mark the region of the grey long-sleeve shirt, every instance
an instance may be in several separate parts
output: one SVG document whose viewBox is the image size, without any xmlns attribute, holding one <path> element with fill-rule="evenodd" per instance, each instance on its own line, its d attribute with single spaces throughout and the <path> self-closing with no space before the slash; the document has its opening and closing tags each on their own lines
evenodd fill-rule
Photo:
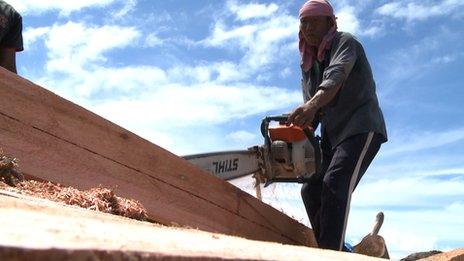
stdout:
<svg viewBox="0 0 464 261">
<path fill-rule="evenodd" d="M 362 46 L 351 34 L 343 32 L 338 32 L 333 39 L 330 50 L 326 53 L 325 60 L 321 63 L 315 60 L 311 69 L 308 73 L 303 72 L 302 82 L 303 96 L 306 103 L 320 88 L 330 89 L 342 84 L 342 86 L 332 101 L 321 109 L 321 114 L 320 119 L 322 136 L 329 139 L 332 149 L 345 139 L 354 135 L 373 131 L 383 136 L 383 142 L 387 141 L 387 136 L 385 124 L 382 112 L 379 105 L 376 93 L 376 87 L 370 66 Z"/>
</svg>

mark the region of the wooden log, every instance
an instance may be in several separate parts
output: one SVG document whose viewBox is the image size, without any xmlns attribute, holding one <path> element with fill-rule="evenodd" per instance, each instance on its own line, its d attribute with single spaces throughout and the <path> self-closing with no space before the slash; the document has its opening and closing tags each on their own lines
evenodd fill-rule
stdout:
<svg viewBox="0 0 464 261">
<path fill-rule="evenodd" d="M 65 205 L 21 195 L 0 189 L 0 215 L 2 219 L 2 228 L 0 232 L 0 260 L 156 260 L 160 259 L 165 260 L 338 260 L 361 261 L 379 260 L 369 257 L 350 253 L 251 240 L 191 229 L 167 227 L 151 223 L 138 221 L 117 216 Z"/>
<path fill-rule="evenodd" d="M 194 165 L 79 106 L 74 104 L 31 82 L 0 68 L 0 145 L 6 153 L 20 159 L 21 170 L 28 176 L 82 189 L 86 189 L 100 185 L 112 188 L 121 196 L 139 200 L 147 209 L 150 218 L 160 223 L 194 227 L 203 230 L 243 236 L 248 238 L 300 245 L 316 246 L 314 235 L 310 229 L 235 187 L 203 171 Z"/>
</svg>

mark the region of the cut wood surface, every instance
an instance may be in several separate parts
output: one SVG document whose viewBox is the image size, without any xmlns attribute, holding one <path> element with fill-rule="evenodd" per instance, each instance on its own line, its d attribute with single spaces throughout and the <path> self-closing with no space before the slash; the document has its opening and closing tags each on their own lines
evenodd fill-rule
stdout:
<svg viewBox="0 0 464 261">
<path fill-rule="evenodd" d="M 0 260 L 154 260 L 158 259 L 169 260 L 348 260 L 357 261 L 380 260 L 375 258 L 354 254 L 306 247 L 259 241 L 190 229 L 168 227 L 147 222 L 143 222 L 99 212 L 61 204 L 42 199 L 21 195 L 8 191 L 0 190 L 0 215 L 2 219 L 2 226 L 0 230 Z"/>
<path fill-rule="evenodd" d="M 175 224 L 254 239 L 301 245 L 316 245 L 312 231 L 308 228 L 232 185 L 213 176 L 171 153 L 104 119 L 95 114 L 60 97 L 45 89 L 0 68 L 0 146 L 6 154 L 20 159 L 20 169 L 28 176 L 82 189 L 87 189 L 101 185 L 111 188 L 119 195 L 140 201 L 146 207 L 150 219 L 165 224 Z"/>
</svg>

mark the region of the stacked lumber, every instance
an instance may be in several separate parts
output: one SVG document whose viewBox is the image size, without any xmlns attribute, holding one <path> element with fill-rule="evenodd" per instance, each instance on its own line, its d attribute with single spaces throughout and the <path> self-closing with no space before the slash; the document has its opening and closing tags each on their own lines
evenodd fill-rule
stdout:
<svg viewBox="0 0 464 261">
<path fill-rule="evenodd" d="M 159 259 L 166 260 L 340 260 L 365 261 L 378 259 L 360 255 L 313 248 L 250 240 L 191 229 L 167 227 L 152 223 L 139 221 L 105 213 L 98 212 L 22 195 L 0 189 L 0 215 L 2 219 L 2 227 L 0 231 L 0 260 L 155 260 Z"/>
<path fill-rule="evenodd" d="M 35 84 L 5 70 L 0 67 L 0 146 L 6 154 L 20 159 L 20 170 L 29 178 L 49 181 L 83 190 L 101 185 L 111 189 L 120 196 L 137 200 L 147 209 L 149 220 L 167 225 L 187 226 L 207 231 L 239 236 L 250 239 L 309 246 L 316 246 L 314 235 L 310 229 L 230 184 L 215 177 L 171 153 L 79 106 L 70 102 Z"/>
</svg>

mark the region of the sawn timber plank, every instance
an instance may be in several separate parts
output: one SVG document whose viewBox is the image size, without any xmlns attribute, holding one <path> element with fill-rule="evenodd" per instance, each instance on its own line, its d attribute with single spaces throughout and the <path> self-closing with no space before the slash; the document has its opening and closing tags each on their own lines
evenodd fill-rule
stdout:
<svg viewBox="0 0 464 261">
<path fill-rule="evenodd" d="M 88 188 L 96 186 L 95 184 L 105 184 L 116 191 L 120 195 L 130 194 L 144 205 L 149 210 L 149 218 L 166 225 L 182 224 L 208 231 L 221 231 L 226 234 L 233 235 L 238 235 L 249 238 L 256 236 L 261 240 L 285 242 L 292 242 L 293 240 L 278 233 L 217 206 L 150 176 L 117 163 L 93 153 L 89 153 L 83 149 L 27 126 L 13 119 L 0 115 L 0 138 L 2 146 L 5 151 L 14 151 L 17 156 L 22 159 L 21 170 L 41 177 L 46 180 L 61 181 L 65 184 L 75 187 Z"/>
<path fill-rule="evenodd" d="M 245 239 L 222 234 L 212 233 L 192 229 L 168 227 L 156 224 L 134 220 L 104 213 L 64 205 L 21 195 L 9 190 L 5 191 L 0 188 L 0 217 L 2 217 L 2 226 L 0 230 L 0 260 L 135 260 L 216 260 L 273 260 L 277 261 L 298 260 L 304 261 L 311 260 L 374 261 L 378 259 L 353 253 L 343 252 Z"/>
<path fill-rule="evenodd" d="M 174 187 L 210 204 L 218 207 L 282 235 L 287 238 L 292 238 L 295 244 L 314 245 L 314 237 L 310 229 L 292 219 L 233 186 L 201 170 L 192 164 L 97 115 L 60 97 L 45 89 L 0 68 L 0 113 L 7 118 L 13 119 L 31 128 L 79 148 L 85 153 L 94 154 Z M 71 170 L 65 175 L 58 165 L 53 175 L 49 174 L 50 181 L 59 182 L 68 186 L 69 176 L 75 176 L 78 182 L 74 184 L 80 188 L 86 188 L 100 184 L 106 186 L 115 184 L 98 183 L 96 179 L 86 183 L 80 178 L 81 174 L 76 170 Z M 135 178 L 128 178 L 124 183 L 118 184 L 117 191 L 128 197 L 138 199 L 134 194 L 137 188 L 131 184 Z M 22 155 L 22 166 L 30 165 L 31 156 Z M 195 227 L 195 223 L 183 219 L 179 224 Z M 43 180 L 45 174 L 26 173 Z M 36 151 L 35 156 L 46 154 L 46 148 Z M 79 162 L 83 156 L 78 156 L 72 160 Z M 209 222 L 226 222 L 228 221 L 213 220 Z M 14 150 L 5 152 L 14 154 Z M 209 212 L 204 218 L 210 217 Z M 155 198 L 158 196 L 153 192 Z M 177 220 L 170 220 L 177 223 Z"/>
</svg>

